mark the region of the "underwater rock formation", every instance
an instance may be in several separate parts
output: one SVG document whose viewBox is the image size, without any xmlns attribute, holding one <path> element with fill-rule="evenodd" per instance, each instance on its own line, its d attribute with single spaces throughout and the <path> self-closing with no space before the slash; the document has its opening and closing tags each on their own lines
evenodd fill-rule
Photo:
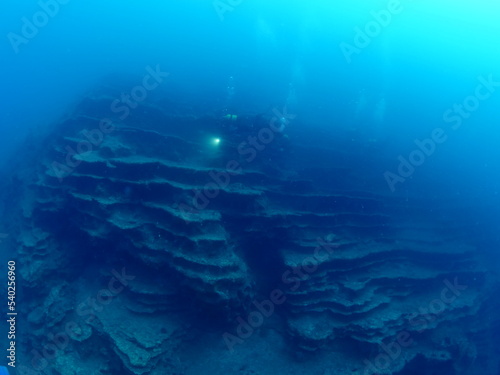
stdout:
<svg viewBox="0 0 500 375">
<path fill-rule="evenodd" d="M 280 302 L 259 326 L 274 326 L 292 354 L 303 359 L 334 351 L 336 363 L 323 363 L 321 373 L 343 374 L 396 373 L 412 366 L 438 366 L 461 373 L 477 359 L 487 355 L 487 324 L 481 325 L 475 317 L 485 306 L 493 282 L 475 245 L 466 219 L 450 221 L 426 210 L 437 203 L 427 198 L 397 196 L 379 184 L 383 174 L 373 167 L 382 160 L 370 146 L 339 141 L 328 149 L 307 147 L 277 131 L 274 115 L 240 118 L 235 121 L 171 110 L 176 106 L 160 96 L 120 119 L 109 108 L 116 94 L 111 88 L 90 95 L 46 136 L 33 157 L 18 158 L 12 196 L 10 231 L 16 240 L 27 311 L 24 336 L 27 363 L 50 374 L 128 373 L 133 374 L 192 374 L 186 353 L 196 352 L 190 345 L 203 331 L 200 326 L 213 325 L 218 342 L 213 347 L 224 351 L 223 332 L 229 332 L 242 359 L 247 343 L 237 334 L 237 327 L 274 291 L 282 292 Z M 54 355 L 43 355 L 54 336 L 62 338 Z M 268 142 L 252 146 L 251 136 Z M 223 373 L 224 366 L 210 368 L 210 373 Z M 483 338 L 479 345 L 470 331 Z M 250 370 L 233 371 L 250 375 Z M 214 349 L 214 359 L 222 356 Z"/>
</svg>

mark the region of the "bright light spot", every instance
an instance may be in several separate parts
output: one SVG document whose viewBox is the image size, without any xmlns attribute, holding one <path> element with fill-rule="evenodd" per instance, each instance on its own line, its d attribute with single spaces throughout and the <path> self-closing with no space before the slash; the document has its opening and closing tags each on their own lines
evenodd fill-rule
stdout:
<svg viewBox="0 0 500 375">
<path fill-rule="evenodd" d="M 219 145 L 221 140 L 219 139 L 221 138 L 214 138 L 213 140 L 213 144 L 215 145 Z"/>
</svg>

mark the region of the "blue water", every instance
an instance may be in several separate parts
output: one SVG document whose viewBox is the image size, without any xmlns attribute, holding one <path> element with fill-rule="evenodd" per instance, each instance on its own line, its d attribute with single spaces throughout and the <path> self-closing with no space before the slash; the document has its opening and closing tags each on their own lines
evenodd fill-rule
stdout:
<svg viewBox="0 0 500 375">
<path fill-rule="evenodd" d="M 309 4 L 295 2 L 235 1 L 234 6 L 213 1 L 174 1 L 163 4 L 156 1 L 113 3 L 68 1 L 49 8 L 53 16 L 37 18 L 42 7 L 34 1 L 5 2 L 2 14 L 0 54 L 4 73 L 0 105 L 2 150 L 4 154 L 31 132 L 35 132 L 63 114 L 87 92 L 110 74 L 143 76 L 145 66 L 160 64 L 170 75 L 168 85 L 198 97 L 215 97 L 223 101 L 228 78 L 234 76 L 236 88 L 233 104 L 243 111 L 260 111 L 286 102 L 290 82 L 295 86 L 297 110 L 311 129 L 327 132 L 331 128 L 352 126 L 361 91 L 365 90 L 368 103 L 364 109 L 367 120 L 380 97 L 385 98 L 384 123 L 380 130 L 395 154 L 410 152 L 414 139 L 428 136 L 431 130 L 444 125 L 442 118 L 444 111 L 474 92 L 478 76 L 498 75 L 499 57 L 494 48 L 498 28 L 495 16 L 496 7 L 487 2 L 485 6 L 466 4 L 402 1 L 386 26 L 371 38 L 367 46 L 347 58 L 340 45 L 346 43 L 355 46 L 355 26 L 363 30 L 374 18 L 370 11 L 381 12 L 388 7 L 388 1 L 369 1 L 362 4 L 331 4 L 325 0 Z M 495 110 L 500 96 L 494 93 L 480 107 L 435 155 L 435 159 L 443 158 L 450 169 L 447 177 L 474 188 L 488 185 L 492 194 L 497 187 L 493 177 L 497 171 L 494 156 L 499 133 Z M 42 25 L 34 30 L 26 26 L 26 20 Z M 437 160 L 421 169 L 436 168 Z M 459 179 L 464 175 L 470 176 L 466 182 Z"/>
<path fill-rule="evenodd" d="M 162 87 L 186 101 L 216 113 L 252 114 L 285 107 L 297 117 L 287 130 L 292 138 L 307 146 L 329 147 L 340 133 L 350 133 L 353 138 L 373 145 L 385 162 L 370 165 L 372 174 L 379 175 L 375 189 L 387 195 L 432 197 L 441 203 L 441 215 L 467 215 L 475 228 L 481 249 L 492 261 L 492 272 L 498 271 L 500 202 L 500 56 L 498 48 L 500 6 L 491 1 L 466 2 L 421 0 L 377 1 L 220 0 L 66 1 L 48 1 L 5 0 L 0 13 L 0 64 L 2 72 L 0 98 L 0 165 L 6 170 L 13 163 L 34 150 L 29 146 L 50 132 L 50 127 L 73 108 L 83 97 L 111 77 L 127 79 L 144 76 L 148 67 L 158 67 L 169 74 Z M 402 163 L 407 166 L 413 154 L 414 164 L 404 177 L 398 170 Z M 447 207 L 446 201 L 459 199 L 460 207 Z M 6 248 L 0 259 L 5 261 Z"/>
</svg>

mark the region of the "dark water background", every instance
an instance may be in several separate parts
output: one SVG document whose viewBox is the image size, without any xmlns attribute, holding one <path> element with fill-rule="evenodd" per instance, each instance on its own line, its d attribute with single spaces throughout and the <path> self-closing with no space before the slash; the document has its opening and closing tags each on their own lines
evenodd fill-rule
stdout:
<svg viewBox="0 0 500 375">
<path fill-rule="evenodd" d="M 6 156 L 28 134 L 36 137 L 39 131 L 71 109 L 85 93 L 99 86 L 103 78 L 111 75 L 143 77 L 145 67 L 158 65 L 170 73 L 168 87 L 185 95 L 186 100 L 208 102 L 215 107 L 224 105 L 228 78 L 233 75 L 235 88 L 234 105 L 237 111 L 256 112 L 285 104 L 291 82 L 294 86 L 297 100 L 295 108 L 305 127 L 294 131 L 305 133 L 304 143 L 320 134 L 326 142 L 333 129 L 356 127 L 356 106 L 364 89 L 367 104 L 362 109 L 364 126 L 369 126 L 370 114 L 381 97 L 386 98 L 383 122 L 377 130 L 389 153 L 406 155 L 414 149 L 413 140 L 428 137 L 433 128 L 444 127 L 450 133 L 449 140 L 418 170 L 447 169 L 440 175 L 457 188 L 470 190 L 486 200 L 496 197 L 498 168 L 496 158 L 500 121 L 496 110 L 500 96 L 494 92 L 456 132 L 442 118 L 444 111 L 474 93 L 478 76 L 500 75 L 495 43 L 499 30 L 496 22 L 499 9 L 491 1 L 484 4 L 459 4 L 455 2 L 401 1 L 398 14 L 393 14 L 389 23 L 348 64 L 339 45 L 343 42 L 353 44 L 356 26 L 362 29 L 374 18 L 372 11 L 379 12 L 388 8 L 388 1 L 343 2 L 237 1 L 217 13 L 215 1 L 160 1 L 125 2 L 71 1 L 58 5 L 54 14 L 27 42 L 14 46 L 11 32 L 21 36 L 25 19 L 32 21 L 48 2 L 20 1 L 5 1 L 0 24 L 0 54 L 3 74 L 0 107 L 1 153 Z M 391 166 L 381 166 L 381 173 Z"/>
<path fill-rule="evenodd" d="M 53 122 L 71 110 L 84 94 L 94 89 L 111 76 L 132 79 L 143 76 L 147 66 L 159 66 L 170 75 L 164 85 L 182 99 L 218 112 L 227 108 L 229 77 L 233 77 L 234 91 L 230 110 L 235 113 L 256 113 L 287 104 L 298 117 L 288 132 L 307 146 L 330 146 L 339 132 L 349 132 L 373 142 L 387 162 L 371 166 L 373 173 L 380 173 L 380 186 L 386 186 L 386 194 L 417 194 L 438 199 L 444 207 L 451 201 L 449 210 L 440 211 L 451 217 L 456 213 L 457 197 L 460 202 L 460 215 L 468 215 L 476 227 L 482 249 L 498 264 L 500 185 L 500 86 L 494 89 L 456 130 L 442 118 L 446 111 L 475 93 L 481 77 L 500 83 L 500 56 L 498 48 L 500 6 L 491 1 L 468 3 L 452 1 L 401 1 L 402 10 L 348 63 L 340 47 L 343 42 L 353 44 L 356 26 L 363 28 L 375 17 L 369 12 L 387 9 L 388 1 L 273 1 L 255 0 L 233 1 L 226 12 L 216 9 L 212 0 L 130 1 L 68 1 L 59 5 L 47 22 L 27 43 L 13 46 L 11 32 L 20 35 L 26 19 L 31 21 L 47 2 L 5 0 L 0 13 L 0 61 L 1 67 L 0 116 L 0 155 L 3 168 L 33 151 L 30 147 L 48 130 Z M 406 158 L 416 149 L 415 140 L 427 139 L 436 128 L 443 128 L 448 138 L 392 193 L 384 181 L 384 172 L 397 170 L 399 154 Z M 1 249 L 3 258 L 13 249 Z"/>
</svg>

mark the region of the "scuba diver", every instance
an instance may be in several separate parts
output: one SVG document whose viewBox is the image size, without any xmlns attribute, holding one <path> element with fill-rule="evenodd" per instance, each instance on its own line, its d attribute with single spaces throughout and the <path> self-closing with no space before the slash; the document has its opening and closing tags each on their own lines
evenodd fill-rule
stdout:
<svg viewBox="0 0 500 375">
<path fill-rule="evenodd" d="M 253 114 L 245 114 L 237 113 L 232 105 L 234 101 L 235 90 L 234 79 L 231 75 L 226 90 L 227 94 L 225 106 L 219 119 L 219 128 L 222 136 L 220 142 L 235 148 L 242 157 L 242 161 L 250 162 L 258 157 L 259 163 L 263 163 L 263 167 L 267 172 L 280 174 L 286 169 L 287 161 L 291 148 L 291 143 L 287 133 L 292 119 L 296 116 L 289 113 L 288 105 L 294 106 L 296 101 L 294 85 L 289 84 L 284 110 L 278 110 L 279 107 L 273 106 L 263 113 Z"/>
<path fill-rule="evenodd" d="M 276 106 L 270 107 L 269 110 L 263 113 L 255 115 L 238 115 L 233 105 L 235 92 L 234 77 L 230 75 L 226 90 L 227 94 L 224 107 L 222 111 L 222 127 L 234 131 L 238 130 L 249 131 L 255 128 L 258 128 L 263 121 L 261 120 L 267 116 L 267 121 L 272 122 L 272 129 L 277 134 L 285 135 L 285 130 L 291 119 L 292 119 L 296 116 L 289 112 L 294 111 L 297 103 L 295 88 L 293 84 L 289 83 L 287 95 L 282 115 Z M 268 114 L 269 112 L 273 114 L 270 117 Z"/>
<path fill-rule="evenodd" d="M 235 91 L 234 77 L 230 76 L 228 80 L 228 83 L 226 87 L 226 98 L 225 102 L 224 109 L 223 108 L 224 115 L 227 115 L 232 108 L 234 99 Z"/>
</svg>

